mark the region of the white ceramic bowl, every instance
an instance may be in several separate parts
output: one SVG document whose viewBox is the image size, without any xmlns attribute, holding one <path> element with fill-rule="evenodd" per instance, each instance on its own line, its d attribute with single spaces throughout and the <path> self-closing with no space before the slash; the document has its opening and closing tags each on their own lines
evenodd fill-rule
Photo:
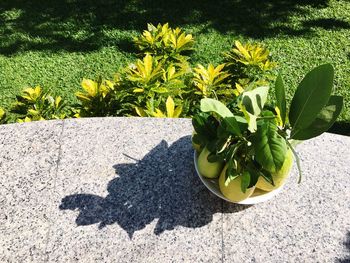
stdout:
<svg viewBox="0 0 350 263">
<path fill-rule="evenodd" d="M 259 203 L 264 202 L 272 198 L 282 191 L 284 185 L 283 185 L 277 189 L 269 192 L 264 191 L 256 188 L 253 194 L 248 198 L 239 202 L 235 202 L 231 201 L 224 196 L 221 192 L 219 187 L 218 178 L 212 179 L 207 178 L 200 175 L 197 164 L 198 156 L 197 152 L 195 150 L 194 155 L 194 163 L 196 171 L 199 177 L 205 186 L 214 194 L 220 198 L 224 200 L 229 202 L 234 203 L 245 205 L 251 205 Z"/>
</svg>

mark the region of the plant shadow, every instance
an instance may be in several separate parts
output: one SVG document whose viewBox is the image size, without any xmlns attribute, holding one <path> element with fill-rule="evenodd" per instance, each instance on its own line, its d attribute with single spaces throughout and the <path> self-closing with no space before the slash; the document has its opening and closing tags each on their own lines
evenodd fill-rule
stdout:
<svg viewBox="0 0 350 263">
<path fill-rule="evenodd" d="M 167 230 L 172 230 L 178 226 L 193 228 L 201 227 L 211 222 L 214 214 L 224 212 L 229 213 L 239 212 L 249 207 L 240 205 L 228 205 L 223 212 L 222 200 L 210 193 L 195 174 L 193 162 L 193 153 L 190 136 L 185 136 L 169 146 L 166 141 L 162 141 L 143 158 L 135 163 L 116 164 L 114 167 L 118 177 L 110 181 L 107 187 L 108 195 L 104 197 L 90 194 L 75 194 L 64 197 L 59 208 L 63 210 L 80 210 L 75 222 L 79 226 L 98 224 L 99 229 L 115 223 L 125 230 L 131 239 L 135 232 L 144 228 L 157 218 L 154 234 L 158 235 Z"/>
<path fill-rule="evenodd" d="M 77 52 L 83 52 L 92 51 L 107 46 L 124 46 L 123 39 L 120 44 L 121 31 L 133 32 L 143 30 L 147 23 L 163 23 L 168 22 L 175 26 L 204 26 L 204 30 L 211 28 L 223 33 L 231 32 L 253 38 L 273 37 L 277 34 L 288 35 L 304 35 L 312 33 L 312 27 L 319 27 L 332 30 L 349 28 L 349 23 L 341 18 L 328 17 L 323 19 L 314 19 L 307 16 L 317 9 L 328 7 L 328 0 L 268 0 L 264 1 L 254 0 L 224 0 L 220 1 L 200 0 L 189 1 L 177 0 L 162 1 L 158 0 L 137 0 L 133 1 L 121 0 L 59 0 L 3 0 L 0 4 L 0 54 L 9 55 L 28 50 L 48 50 L 54 52 L 62 51 Z M 298 26 L 294 23 L 292 17 L 298 15 Z"/>
<path fill-rule="evenodd" d="M 349 254 L 350 252 L 350 232 L 347 233 L 347 238 L 344 244 L 348 251 Z M 349 263 L 350 261 L 350 256 L 345 257 L 347 258 L 342 259 L 338 259 L 337 258 L 336 263 Z"/>
</svg>

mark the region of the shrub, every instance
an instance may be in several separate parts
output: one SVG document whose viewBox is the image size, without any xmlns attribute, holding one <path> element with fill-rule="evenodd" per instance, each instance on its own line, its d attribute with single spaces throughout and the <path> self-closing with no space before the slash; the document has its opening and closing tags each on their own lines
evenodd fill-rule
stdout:
<svg viewBox="0 0 350 263">
<path fill-rule="evenodd" d="M 7 122 L 7 118 L 6 111 L 2 108 L 0 106 L 0 124 L 8 123 Z"/>
<path fill-rule="evenodd" d="M 166 65 L 164 62 L 149 54 L 146 54 L 142 60 L 137 60 L 135 64 L 131 64 L 125 69 L 120 78 L 121 79 L 120 84 L 122 91 L 129 94 L 133 98 L 132 103 L 134 106 L 135 110 L 145 108 L 149 116 L 153 116 L 152 112 L 162 104 L 165 104 L 168 97 L 175 98 L 177 104 L 182 104 L 182 100 L 186 99 L 186 94 L 190 94 L 190 82 L 191 72 L 186 63 L 173 63 Z M 140 111 L 138 110 L 137 114 L 140 115 Z"/>
<path fill-rule="evenodd" d="M 203 67 L 200 63 L 194 70 L 194 75 L 193 80 L 194 84 L 198 90 L 196 94 L 200 94 L 203 97 L 214 97 L 219 98 L 217 97 L 221 95 L 224 97 L 228 96 L 229 97 L 233 96 L 233 91 L 230 86 L 227 82 L 227 78 L 231 76 L 228 72 L 223 70 L 226 64 L 221 64 L 215 67 L 211 64 L 209 64 L 207 69 Z"/>
<path fill-rule="evenodd" d="M 236 47 L 225 55 L 227 63 L 216 66 L 210 64 L 206 67 L 199 65 L 192 69 L 189 63 L 186 52 L 192 50 L 194 42 L 192 35 L 187 34 L 178 28 L 173 29 L 167 24 L 154 26 L 148 23 L 148 30 L 144 31 L 142 35 L 134 39 L 135 44 L 143 56 L 127 66 L 117 74 L 118 80 L 114 83 L 110 81 L 100 79 L 97 81 L 83 80 L 82 85 L 85 92 L 78 92 L 76 95 L 80 102 L 75 111 L 75 117 L 100 116 L 126 116 L 133 115 L 158 117 L 163 116 L 175 117 L 180 116 L 189 117 L 199 112 L 199 101 L 204 97 L 218 98 L 222 101 L 232 101 L 232 98 L 237 96 L 253 82 L 257 86 L 262 83 L 266 84 L 271 78 L 267 76 L 276 64 L 269 59 L 269 52 L 259 44 L 251 44 L 243 45 L 236 41 Z M 169 105 L 179 105 L 173 108 Z"/>
<path fill-rule="evenodd" d="M 75 105 L 73 110 L 74 112 L 74 117 L 93 117 L 116 116 L 128 115 L 131 111 L 132 107 L 128 101 L 133 99 L 120 88 L 118 77 L 114 82 L 108 80 L 104 80 L 100 78 L 96 81 L 88 79 L 83 79 L 81 85 L 84 90 L 74 93 L 79 101 L 79 104 Z"/>
<path fill-rule="evenodd" d="M 17 114 L 17 122 L 26 122 L 42 120 L 57 119 L 62 119 L 67 117 L 65 101 L 59 96 L 54 97 L 47 92 L 44 92 L 40 86 L 36 86 L 35 88 L 26 88 L 21 95 L 16 96 L 16 101 L 12 107 L 11 112 Z"/>
<path fill-rule="evenodd" d="M 173 99 L 169 96 L 165 104 L 165 110 L 163 111 L 158 108 L 155 108 L 152 100 L 147 101 L 146 109 L 144 109 L 140 107 L 136 107 L 136 111 L 139 116 L 144 117 L 163 117 L 174 118 L 178 118 L 182 112 L 182 106 L 175 107 L 175 104 Z"/>
<path fill-rule="evenodd" d="M 81 84 L 83 91 L 76 92 L 75 94 L 80 103 L 75 107 L 75 112 L 74 117 L 101 116 L 109 116 L 111 109 L 112 93 L 114 89 L 112 82 L 108 81 L 104 81 L 100 78 L 97 82 L 89 79 L 83 79 Z"/>
<path fill-rule="evenodd" d="M 247 87 L 251 85 L 255 86 L 255 87 L 259 86 L 266 85 L 271 81 L 275 79 L 273 72 L 273 70 L 277 67 L 277 63 L 273 62 L 271 58 L 270 53 L 265 47 L 258 43 L 249 43 L 242 45 L 239 41 L 235 41 L 235 45 L 230 51 L 225 53 L 224 55 L 228 70 L 231 75 L 230 81 L 237 89 L 238 93 L 240 93 Z"/>
<path fill-rule="evenodd" d="M 179 28 L 173 29 L 167 23 L 163 25 L 158 24 L 156 28 L 153 24 L 147 24 L 148 30 L 144 31 L 142 35 L 134 39 L 134 42 L 137 48 L 144 54 L 148 53 L 154 56 L 158 59 L 169 60 L 173 62 L 176 61 L 182 61 L 186 60 L 186 56 L 184 56 L 184 53 L 193 49 L 194 40 L 191 34 L 187 34 Z"/>
<path fill-rule="evenodd" d="M 0 120 L 2 124 L 10 119 L 15 119 L 19 122 L 72 117 L 128 116 L 133 115 L 159 117 L 190 117 L 200 112 L 199 101 L 203 98 L 214 98 L 227 103 L 230 110 L 238 105 L 230 105 L 234 98 L 241 95 L 245 90 L 251 90 L 262 85 L 266 86 L 273 78 L 273 70 L 277 64 L 272 61 L 268 50 L 261 45 L 248 43 L 244 45 L 237 41 L 231 51 L 225 53 L 226 63 L 215 66 L 211 64 L 204 66 L 200 64 L 193 68 L 189 63 L 189 51 L 193 50 L 194 40 L 191 34 L 187 34 L 179 28 L 173 29 L 167 24 L 155 26 L 148 23 L 148 29 L 133 41 L 143 56 L 116 73 L 116 78 L 112 81 L 99 78 L 97 80 L 83 79 L 81 83 L 82 90 L 75 93 L 78 103 L 68 108 L 60 96 L 54 97 L 39 87 L 25 89 L 22 95 L 17 96 L 17 100 L 9 113 L 15 113 L 14 117 L 7 118 L 5 112 L 0 112 Z"/>
</svg>

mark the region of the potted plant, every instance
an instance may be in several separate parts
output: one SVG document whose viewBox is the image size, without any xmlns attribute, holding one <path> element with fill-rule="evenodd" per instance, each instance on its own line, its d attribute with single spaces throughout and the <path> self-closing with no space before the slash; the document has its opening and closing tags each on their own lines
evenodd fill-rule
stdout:
<svg viewBox="0 0 350 263">
<path fill-rule="evenodd" d="M 299 159 L 294 148 L 296 144 L 320 135 L 331 127 L 340 113 L 343 105 L 343 97 L 331 95 L 333 85 L 334 69 L 330 64 L 324 64 L 313 69 L 305 76 L 298 86 L 289 107 L 287 107 L 284 84 L 280 74 L 276 79 L 274 87 L 275 97 L 275 105 L 268 104 L 269 87 L 265 86 L 249 88 L 240 94 L 232 101 L 225 104 L 216 99 L 206 98 L 201 100 L 201 112 L 193 117 L 192 121 L 194 129 L 192 141 L 196 150 L 195 163 L 198 174 L 209 189 L 222 198 L 232 202 L 247 204 L 263 201 L 270 198 L 281 190 L 289 174 L 295 157 L 299 172 L 299 183 L 302 177 Z"/>
</svg>

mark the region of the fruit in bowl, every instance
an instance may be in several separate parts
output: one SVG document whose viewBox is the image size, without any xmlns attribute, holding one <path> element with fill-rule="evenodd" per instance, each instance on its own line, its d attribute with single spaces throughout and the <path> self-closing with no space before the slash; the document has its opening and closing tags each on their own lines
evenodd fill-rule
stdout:
<svg viewBox="0 0 350 263">
<path fill-rule="evenodd" d="M 221 162 L 209 162 L 207 159 L 210 153 L 208 149 L 206 148 L 204 148 L 201 152 L 198 158 L 198 165 L 199 173 L 202 175 L 207 178 L 217 178 L 220 174 L 222 170 L 223 166 L 223 163 Z"/>
<path fill-rule="evenodd" d="M 255 185 L 245 190 L 245 192 L 242 191 L 241 186 L 244 175 L 236 177 L 235 179 L 231 180 L 226 184 L 225 182 L 226 180 L 226 176 L 225 176 L 227 168 L 227 164 L 224 169 L 222 171 L 219 180 L 219 184 L 220 190 L 225 197 L 230 200 L 234 202 L 239 202 L 248 198 L 252 195 L 255 189 Z M 247 171 L 243 172 L 246 173 Z"/>
<path fill-rule="evenodd" d="M 206 98 L 201 100 L 201 112 L 194 116 L 192 120 L 194 131 L 192 141 L 197 150 L 202 149 L 195 159 L 197 171 L 205 185 L 223 199 L 238 203 L 249 203 L 249 199 L 255 199 L 260 196 L 265 196 L 261 200 L 266 200 L 281 190 L 289 174 L 295 157 L 299 172 L 299 183 L 301 179 L 301 172 L 299 159 L 294 148 L 294 144 L 317 136 L 328 130 L 340 114 L 343 104 L 343 97 L 331 95 L 333 84 L 333 68 L 329 63 L 315 68 L 306 75 L 298 86 L 292 100 L 288 110 L 286 104 L 285 92 L 282 77 L 278 76 L 274 86 L 276 101 L 275 106 L 267 103 L 269 90 L 268 86 L 254 87 L 248 87 L 230 102 L 225 104 L 216 99 Z M 212 183 L 206 183 L 208 179 Z"/>
</svg>

